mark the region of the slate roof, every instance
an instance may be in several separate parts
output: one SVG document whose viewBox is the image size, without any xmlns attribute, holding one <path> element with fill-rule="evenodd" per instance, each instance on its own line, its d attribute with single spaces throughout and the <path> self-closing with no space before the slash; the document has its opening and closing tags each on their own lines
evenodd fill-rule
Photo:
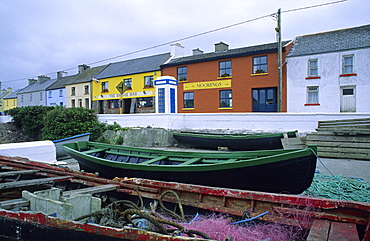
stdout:
<svg viewBox="0 0 370 241">
<path fill-rule="evenodd" d="M 13 99 L 17 98 L 17 93 L 22 89 L 18 89 L 14 91 L 7 96 L 3 98 L 5 99 Z"/>
<path fill-rule="evenodd" d="M 162 54 L 156 55 L 151 56 L 128 60 L 110 64 L 101 72 L 94 78 L 98 79 L 102 79 L 112 77 L 143 73 L 152 71 L 156 71 L 160 70 L 160 65 L 166 62 L 170 57 L 170 53 L 166 53 Z"/>
<path fill-rule="evenodd" d="M 370 24 L 362 26 L 321 33 L 309 35 L 299 36 L 296 39 L 287 57 L 291 57 L 324 53 L 344 51 L 353 49 L 368 48 L 370 47 Z"/>
<path fill-rule="evenodd" d="M 77 76 L 75 75 L 71 75 L 69 76 L 65 76 L 61 78 L 47 88 L 47 90 L 49 90 L 60 89 L 65 88 L 67 82 L 75 78 Z"/>
<path fill-rule="evenodd" d="M 6 97 L 9 93 L 9 92 L 7 89 L 4 93 L 0 93 L 0 99 L 2 99 Z"/>
<path fill-rule="evenodd" d="M 37 82 L 27 86 L 17 93 L 19 94 L 33 92 L 38 91 L 42 91 L 46 90 L 46 89 L 57 81 L 56 77 L 55 79 L 51 79 L 45 80 L 45 81 L 41 83 Z"/>
<path fill-rule="evenodd" d="M 273 42 L 275 43 L 271 43 L 246 47 L 241 48 L 231 49 L 223 51 L 214 52 L 188 56 L 173 59 L 165 64 L 161 65 L 161 67 L 165 67 L 184 64 L 208 61 L 222 59 L 237 57 L 253 55 L 267 53 L 277 52 L 277 42 Z M 282 41 L 282 45 L 283 47 L 291 41 L 291 40 L 287 41 Z"/>
<path fill-rule="evenodd" d="M 82 83 L 89 82 L 98 75 L 101 71 L 105 69 L 108 65 L 102 65 L 104 66 L 99 66 L 91 68 L 86 69 L 85 71 L 76 75 L 75 76 L 75 77 L 69 80 L 66 84 L 67 85 L 77 84 Z"/>
</svg>

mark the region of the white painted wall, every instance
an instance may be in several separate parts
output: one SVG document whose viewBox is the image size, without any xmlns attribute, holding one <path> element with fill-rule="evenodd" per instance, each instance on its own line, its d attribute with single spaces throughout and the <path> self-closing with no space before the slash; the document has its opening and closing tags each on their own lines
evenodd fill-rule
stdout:
<svg viewBox="0 0 370 241">
<path fill-rule="evenodd" d="M 313 55 L 287 58 L 287 113 L 340 113 L 340 90 L 341 86 L 356 86 L 356 113 L 366 113 L 370 112 L 370 56 L 370 49 L 361 49 L 357 50 Z M 354 70 L 357 76 L 343 77 L 339 77 L 342 73 L 342 59 L 343 55 L 350 55 L 354 53 Z M 319 86 L 319 106 L 305 106 L 307 95 L 307 86 Z M 318 75 L 322 78 L 318 79 L 306 79 L 308 76 L 308 59 L 318 59 Z"/>
<path fill-rule="evenodd" d="M 172 129 L 180 129 L 203 130 L 205 129 L 220 130 L 231 132 L 249 132 L 247 131 L 273 132 L 297 130 L 301 133 L 306 133 L 313 132 L 317 127 L 318 121 L 347 119 L 364 118 L 370 118 L 370 113 L 354 114 L 345 113 L 341 114 L 325 113 L 243 113 L 228 113 L 222 114 L 216 113 L 173 114 L 132 114 L 128 115 L 110 114 L 98 114 L 99 121 L 111 124 L 115 122 L 119 124 L 123 127 L 146 127 Z"/>
<path fill-rule="evenodd" d="M 146 127 L 172 129 L 181 129 L 202 130 L 206 129 L 221 130 L 232 132 L 239 132 L 258 131 L 273 132 L 297 130 L 302 134 L 312 132 L 317 128 L 318 121 L 333 120 L 364 118 L 370 118 L 370 112 L 368 113 L 344 113 L 340 114 L 330 113 L 227 113 L 223 114 L 215 113 L 173 114 L 98 114 L 99 121 L 111 124 L 115 122 L 119 124 L 123 127 Z M 0 123 L 11 122 L 11 116 L 0 116 Z"/>
</svg>

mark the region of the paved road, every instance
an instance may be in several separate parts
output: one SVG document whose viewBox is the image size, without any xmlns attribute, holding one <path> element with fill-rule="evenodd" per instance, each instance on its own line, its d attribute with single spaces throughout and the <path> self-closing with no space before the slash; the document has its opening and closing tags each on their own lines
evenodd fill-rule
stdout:
<svg viewBox="0 0 370 241">
<path fill-rule="evenodd" d="M 317 165 L 317 170 L 324 174 L 332 175 L 330 173 L 330 172 L 335 175 L 342 175 L 348 177 L 359 177 L 364 178 L 365 181 L 370 181 L 370 160 L 366 161 L 366 160 L 341 159 L 328 158 L 319 158 Z"/>
</svg>

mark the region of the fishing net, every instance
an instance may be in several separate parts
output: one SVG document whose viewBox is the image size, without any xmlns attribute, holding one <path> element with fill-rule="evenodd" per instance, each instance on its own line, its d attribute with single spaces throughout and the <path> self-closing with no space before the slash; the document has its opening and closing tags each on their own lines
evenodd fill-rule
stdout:
<svg viewBox="0 0 370 241">
<path fill-rule="evenodd" d="M 315 173 L 315 176 L 311 185 L 307 190 L 302 193 L 302 195 L 306 195 L 314 197 L 318 197 L 332 199 L 352 201 L 366 202 L 369 203 L 370 201 L 370 182 L 362 180 L 364 178 L 345 177 L 342 175 L 335 176 L 333 175 L 328 175 L 320 173 Z"/>
<path fill-rule="evenodd" d="M 250 223 L 233 224 L 233 219 L 225 214 L 212 214 L 207 216 L 199 215 L 197 219 L 188 223 L 182 223 L 185 229 L 197 230 L 198 231 L 207 234 L 211 239 L 218 240 L 228 240 L 228 237 L 235 241 L 248 241 L 265 240 L 276 241 L 305 240 L 308 231 L 303 229 L 302 228 L 258 221 L 248 222 Z"/>
</svg>

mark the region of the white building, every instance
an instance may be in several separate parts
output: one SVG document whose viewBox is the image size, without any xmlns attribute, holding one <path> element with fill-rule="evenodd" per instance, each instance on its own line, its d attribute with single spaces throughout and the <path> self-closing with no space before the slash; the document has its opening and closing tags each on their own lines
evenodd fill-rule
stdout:
<svg viewBox="0 0 370 241">
<path fill-rule="evenodd" d="M 370 25 L 363 26 L 297 37 L 287 57 L 287 111 L 291 113 L 303 112 L 308 113 L 336 113 L 345 112 L 370 113 Z"/>
</svg>

